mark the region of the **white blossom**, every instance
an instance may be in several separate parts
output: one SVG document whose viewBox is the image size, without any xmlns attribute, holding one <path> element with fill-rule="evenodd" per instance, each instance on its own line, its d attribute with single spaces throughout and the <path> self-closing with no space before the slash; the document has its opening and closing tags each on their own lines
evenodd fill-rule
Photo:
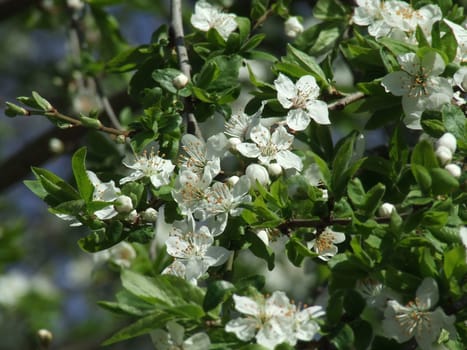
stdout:
<svg viewBox="0 0 467 350">
<path fill-rule="evenodd" d="M 459 179 L 462 174 L 462 170 L 459 165 L 452 163 L 445 165 L 445 169 L 454 177 Z"/>
<path fill-rule="evenodd" d="M 445 64 L 441 56 L 433 50 L 424 55 L 421 59 L 414 53 L 408 53 L 398 56 L 398 61 L 401 67 L 401 71 L 397 71 L 390 73 L 384 77 L 381 84 L 385 88 L 386 92 L 390 92 L 396 96 L 402 96 L 402 105 L 405 115 L 404 123 L 408 128 L 415 129 L 421 129 L 421 115 L 424 110 L 438 110 L 446 103 L 450 103 L 453 93 L 450 83 L 447 79 L 439 76 L 445 70 Z"/>
<path fill-rule="evenodd" d="M 295 38 L 296 37 L 304 31 L 304 27 L 296 16 L 291 16 L 286 20 L 284 24 L 285 35 L 291 38 Z"/>
<path fill-rule="evenodd" d="M 153 152 L 149 154 L 145 151 L 142 156 L 136 158 L 133 163 L 128 163 L 124 161 L 123 164 L 127 167 L 134 170 L 130 175 L 121 179 L 119 184 L 124 184 L 128 182 L 135 181 L 148 176 L 152 184 L 155 188 L 169 184 L 171 175 L 175 167 L 170 160 L 164 159 L 160 157 Z"/>
<path fill-rule="evenodd" d="M 206 194 L 206 212 L 208 216 L 212 215 L 227 214 L 234 216 L 239 216 L 242 210 L 239 206 L 243 203 L 251 202 L 251 197 L 248 193 L 250 188 L 250 179 L 246 176 L 242 176 L 235 184 L 232 189 L 227 184 L 219 182 L 214 183 L 208 190 Z"/>
<path fill-rule="evenodd" d="M 222 134 L 215 135 L 209 138 L 206 143 L 195 136 L 190 134 L 185 134 L 182 138 L 182 147 L 186 154 L 181 156 L 181 160 L 180 165 L 181 171 L 190 170 L 199 176 L 203 176 L 204 172 L 206 172 L 213 178 L 219 174 L 221 169 L 220 166 L 220 156 L 226 151 L 227 140 L 225 136 Z"/>
<path fill-rule="evenodd" d="M 345 241 L 345 234 L 340 232 L 333 231 L 327 226 L 324 231 L 319 234 L 316 238 L 309 242 L 307 245 L 309 249 L 313 249 L 318 255 L 321 260 L 327 261 L 338 253 L 338 248 L 333 244 L 338 244 Z"/>
<path fill-rule="evenodd" d="M 212 266 L 219 266 L 226 262 L 231 252 L 220 246 L 213 246 L 214 238 L 209 227 L 205 225 L 197 226 L 195 221 L 192 215 L 187 215 L 186 219 L 174 223 L 172 232 L 166 242 L 167 249 L 167 253 L 176 259 L 175 260 L 177 274 L 182 273 L 184 278 L 194 284 L 196 284 L 198 279 L 207 272 L 208 268 Z M 170 266 L 162 273 L 172 273 L 174 267 Z M 226 225 L 223 221 L 220 225 Z M 212 231 L 216 231 L 215 227 Z"/>
<path fill-rule="evenodd" d="M 355 24 L 362 26 L 369 26 L 368 31 L 371 36 L 378 38 L 386 36 L 391 32 L 391 27 L 383 18 L 384 3 L 383 5 L 380 0 L 356 0 L 358 6 L 354 8 L 353 20 Z"/>
<path fill-rule="evenodd" d="M 263 102 L 257 112 L 252 115 L 248 115 L 244 112 L 232 115 L 225 123 L 224 128 L 224 133 L 231 138 L 229 138 L 229 143 L 234 147 L 251 136 L 249 134 L 252 128 L 260 123 L 261 119 L 260 119 L 264 109 L 265 102 Z"/>
<path fill-rule="evenodd" d="M 328 115 L 328 108 L 326 103 L 316 99 L 319 95 L 320 90 L 314 77 L 310 75 L 302 76 L 295 85 L 290 78 L 280 73 L 278 77 L 274 82 L 277 92 L 277 98 L 282 106 L 289 111 L 287 115 L 287 125 L 292 129 L 300 131 L 306 129 L 312 119 L 319 124 L 329 125 L 330 121 Z"/>
<path fill-rule="evenodd" d="M 275 161 L 278 164 L 284 169 L 288 169 L 293 168 L 299 171 L 302 169 L 302 162 L 300 158 L 289 150 L 292 145 L 294 137 L 286 131 L 286 129 L 281 125 L 277 127 L 271 135 L 270 130 L 260 124 L 251 129 L 250 136 L 254 143 L 247 142 L 243 142 L 237 146 L 237 149 L 243 156 L 251 158 L 258 158 L 261 164 L 268 165 Z"/>
<path fill-rule="evenodd" d="M 149 207 L 151 208 L 148 208 L 144 211 L 141 214 L 142 219 L 147 222 L 156 222 L 156 221 L 158 217 L 158 212 L 156 209 Z"/>
<path fill-rule="evenodd" d="M 194 13 L 191 17 L 191 23 L 195 29 L 207 32 L 211 29 L 215 29 L 225 41 L 227 40 L 231 33 L 236 30 L 237 26 L 236 18 L 235 14 L 228 14 L 224 13 L 216 6 L 212 5 L 206 1 L 202 0 L 196 3 Z"/>
<path fill-rule="evenodd" d="M 263 166 L 258 164 L 253 163 L 248 165 L 245 171 L 246 176 L 249 178 L 252 185 L 256 185 L 255 184 L 257 180 L 261 185 L 265 186 L 269 184 L 270 180 L 268 172 Z"/>
<path fill-rule="evenodd" d="M 455 23 L 444 18 L 444 21 L 451 29 L 456 39 L 458 46 L 455 61 L 459 63 L 467 63 L 467 29 L 458 24 Z"/>
<path fill-rule="evenodd" d="M 194 334 L 186 339 L 184 339 L 185 335 L 185 328 L 172 320 L 167 322 L 166 327 L 168 332 L 161 329 L 157 329 L 151 332 L 150 333 L 151 339 L 156 349 L 157 350 L 205 350 L 209 348 L 211 344 L 209 337 L 205 332 L 199 332 Z"/>
<path fill-rule="evenodd" d="M 116 200 L 114 206 L 115 210 L 120 213 L 128 213 L 132 211 L 133 210 L 133 206 L 132 201 L 130 197 L 125 195 L 120 195 Z"/>
<path fill-rule="evenodd" d="M 120 190 L 115 185 L 114 181 L 112 180 L 108 182 L 102 182 L 97 176 L 94 172 L 87 170 L 86 173 L 94 188 L 93 195 L 93 201 L 114 202 L 120 194 Z M 103 208 L 94 212 L 94 213 L 99 219 L 104 220 L 110 219 L 114 217 L 119 214 L 111 203 L 110 205 Z"/>
<path fill-rule="evenodd" d="M 450 153 L 455 153 L 457 146 L 457 141 L 455 136 L 451 133 L 447 132 L 448 133 L 444 133 L 437 141 L 436 144 L 436 148 L 443 147 L 449 148 L 448 149 L 452 152 Z"/>
<path fill-rule="evenodd" d="M 431 311 L 438 301 L 439 296 L 437 282 L 432 278 L 425 278 L 417 289 L 415 300 L 411 301 L 404 306 L 395 300 L 389 300 L 384 314 L 383 327 L 384 333 L 398 342 L 403 343 L 414 337 L 421 350 L 429 350 L 434 349 L 433 343 L 437 340 L 442 329 L 448 330 L 452 339 L 455 335 L 455 327 L 454 329 L 455 316 L 447 316 L 440 306 L 433 311 Z"/>
<path fill-rule="evenodd" d="M 451 151 L 448 147 L 444 146 L 440 146 L 436 148 L 435 154 L 438 159 L 442 165 L 444 165 L 448 163 L 452 160 L 452 156 L 453 156 Z"/>
<path fill-rule="evenodd" d="M 97 252 L 93 254 L 93 262 L 98 263 L 109 261 L 120 267 L 125 268 L 130 268 L 132 261 L 137 257 L 136 251 L 132 245 L 128 242 L 122 241 L 110 248 Z"/>
<path fill-rule="evenodd" d="M 386 202 L 382 204 L 378 210 L 379 217 L 380 216 L 386 218 L 391 216 L 392 212 L 393 212 L 396 210 L 394 205 Z"/>
<path fill-rule="evenodd" d="M 225 328 L 227 332 L 233 332 L 240 340 L 249 341 L 255 337 L 257 343 L 269 349 L 274 349 L 277 345 L 285 342 L 291 345 L 295 345 L 298 340 L 307 341 L 312 340 L 319 330 L 319 325 L 315 320 L 325 314 L 321 306 L 313 306 L 300 310 L 295 304 L 291 303 L 283 291 L 275 291 L 270 297 L 265 298 L 261 295 L 253 299 L 249 297 L 234 295 L 235 309 L 247 317 L 240 317 L 232 320 L 227 323 Z"/>
<path fill-rule="evenodd" d="M 205 173 L 201 176 L 198 175 L 190 170 L 185 170 L 180 173 L 176 179 L 174 187 L 172 191 L 172 196 L 179 206 L 182 214 L 185 215 L 190 212 L 197 216 L 203 216 L 205 215 L 207 192 L 212 180 L 210 173 Z"/>
<path fill-rule="evenodd" d="M 174 78 L 172 82 L 175 88 L 180 89 L 184 88 L 188 83 L 189 81 L 188 77 L 185 74 L 181 73 Z"/>
</svg>

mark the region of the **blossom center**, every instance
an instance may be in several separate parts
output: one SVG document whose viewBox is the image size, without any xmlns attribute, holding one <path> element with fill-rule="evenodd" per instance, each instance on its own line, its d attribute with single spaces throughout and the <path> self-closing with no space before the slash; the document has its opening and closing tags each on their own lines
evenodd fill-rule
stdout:
<svg viewBox="0 0 467 350">
<path fill-rule="evenodd" d="M 322 252 L 331 249 L 333 245 L 333 238 L 334 238 L 332 234 L 328 232 L 322 232 L 316 239 L 316 246 L 319 252 Z"/>
</svg>

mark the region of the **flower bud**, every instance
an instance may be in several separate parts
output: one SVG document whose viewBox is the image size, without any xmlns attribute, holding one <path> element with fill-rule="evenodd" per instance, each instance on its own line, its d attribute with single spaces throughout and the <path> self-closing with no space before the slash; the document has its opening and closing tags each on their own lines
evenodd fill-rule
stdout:
<svg viewBox="0 0 467 350">
<path fill-rule="evenodd" d="M 267 230 L 263 229 L 260 230 L 256 232 L 256 233 L 258 237 L 259 238 L 263 241 L 266 246 L 270 245 L 269 244 L 269 236 Z"/>
<path fill-rule="evenodd" d="M 447 147 L 443 146 L 439 146 L 436 150 L 435 154 L 442 165 L 444 165 L 448 163 L 452 160 L 452 154 L 451 150 Z"/>
<path fill-rule="evenodd" d="M 227 184 L 232 187 L 238 182 L 240 178 L 239 177 L 234 175 L 235 176 L 232 176 L 226 179 Z"/>
<path fill-rule="evenodd" d="M 80 119 L 83 125 L 83 126 L 95 129 L 99 129 L 102 128 L 102 124 L 99 119 L 90 118 L 82 115 Z"/>
<path fill-rule="evenodd" d="M 133 246 L 127 242 L 123 241 L 109 249 L 110 255 L 109 260 L 119 266 L 123 268 L 129 268 L 132 262 L 137 256 L 136 252 Z"/>
<path fill-rule="evenodd" d="M 268 164 L 268 171 L 271 176 L 279 176 L 282 172 L 282 168 L 279 164 L 275 163 L 271 163 L 273 164 Z"/>
<path fill-rule="evenodd" d="M 125 144 L 126 142 L 127 137 L 124 135 L 118 135 L 115 139 L 116 143 L 121 144 Z"/>
<path fill-rule="evenodd" d="M 141 215 L 143 220 L 147 222 L 156 222 L 158 215 L 158 213 L 156 209 L 152 208 L 147 208 Z"/>
<path fill-rule="evenodd" d="M 174 86 L 178 89 L 181 89 L 185 87 L 188 83 L 188 78 L 185 74 L 181 73 L 175 77 L 172 82 Z"/>
<path fill-rule="evenodd" d="M 270 180 L 268 172 L 264 167 L 258 164 L 253 163 L 253 164 L 248 165 L 245 172 L 246 175 L 254 186 L 257 180 L 261 185 L 265 186 L 269 184 Z"/>
<path fill-rule="evenodd" d="M 236 150 L 237 145 L 243 142 L 238 138 L 234 137 L 230 138 L 228 140 L 229 145 L 232 150 Z"/>
<path fill-rule="evenodd" d="M 132 210 L 129 214 L 128 213 L 127 220 L 131 222 L 135 222 L 138 218 L 138 214 L 136 210 Z"/>
<path fill-rule="evenodd" d="M 286 20 L 284 24 L 285 26 L 285 33 L 287 37 L 294 38 L 298 36 L 298 35 L 302 33 L 304 29 L 302 24 L 301 24 L 296 16 L 291 16 Z"/>
<path fill-rule="evenodd" d="M 51 332 L 49 330 L 45 329 L 39 329 L 37 332 L 37 336 L 38 336 L 41 347 L 46 348 L 48 348 L 53 338 L 53 336 Z"/>
<path fill-rule="evenodd" d="M 442 147 L 443 146 L 447 148 L 452 152 L 450 153 L 455 153 L 457 145 L 457 143 L 456 139 L 454 135 L 448 132 L 448 133 L 443 134 L 438 140 L 436 143 L 436 148 Z"/>
<path fill-rule="evenodd" d="M 74 10 L 81 10 L 84 6 L 85 5 L 83 1 L 81 0 L 67 0 L 67 6 Z"/>
<path fill-rule="evenodd" d="M 51 138 L 48 145 L 51 152 L 55 154 L 59 154 L 63 153 L 64 149 L 64 145 L 62 141 L 60 139 L 56 138 Z"/>
<path fill-rule="evenodd" d="M 445 165 L 445 168 L 453 177 L 458 178 L 460 177 L 462 172 L 461 167 L 456 164 L 452 163 Z"/>
<path fill-rule="evenodd" d="M 386 202 L 382 204 L 378 211 L 379 216 L 385 218 L 390 217 L 392 213 L 392 212 L 396 210 L 394 205 Z"/>
<path fill-rule="evenodd" d="M 125 195 L 122 195 L 118 197 L 114 205 L 115 210 L 120 213 L 128 213 L 132 211 L 133 207 L 133 206 L 131 198 Z"/>
</svg>

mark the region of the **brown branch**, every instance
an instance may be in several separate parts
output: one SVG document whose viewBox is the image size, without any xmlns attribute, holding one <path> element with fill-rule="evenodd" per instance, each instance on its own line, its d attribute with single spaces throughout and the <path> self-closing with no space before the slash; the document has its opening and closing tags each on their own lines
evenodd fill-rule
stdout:
<svg viewBox="0 0 467 350">
<path fill-rule="evenodd" d="M 179 67 L 182 73 L 191 81 L 191 67 L 188 54 L 184 40 L 184 34 L 182 14 L 182 4 L 181 0 L 171 0 L 171 29 L 173 33 L 174 41 L 179 63 Z M 187 112 L 187 126 L 188 132 L 196 136 L 201 139 L 203 139 L 202 134 L 196 119 L 192 112 Z"/>
<path fill-rule="evenodd" d="M 63 129 L 53 128 L 43 133 L 24 145 L 21 149 L 0 163 L 0 192 L 5 190 L 16 183 L 24 179 L 30 172 L 31 166 L 40 166 L 56 156 L 49 148 L 49 139 L 56 138 L 63 142 L 65 147 L 64 152 L 69 153 L 77 149 L 81 145 L 81 140 L 89 129 L 81 127 L 79 128 Z M 136 108 L 138 106 L 130 99 L 126 93 L 120 93 L 111 97 L 111 102 L 117 112 L 128 106 Z M 59 100 L 53 105 L 60 105 Z M 106 113 L 103 118 L 107 118 Z"/>
<path fill-rule="evenodd" d="M 340 110 L 344 108 L 348 105 L 365 97 L 364 93 L 360 92 L 356 92 L 351 94 L 350 94 L 338 100 L 328 104 L 328 110 Z"/>
</svg>

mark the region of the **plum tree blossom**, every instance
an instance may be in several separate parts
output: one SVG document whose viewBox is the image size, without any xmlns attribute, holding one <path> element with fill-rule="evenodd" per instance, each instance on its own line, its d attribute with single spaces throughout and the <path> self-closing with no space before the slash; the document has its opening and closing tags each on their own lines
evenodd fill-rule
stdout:
<svg viewBox="0 0 467 350">
<path fill-rule="evenodd" d="M 250 187 L 250 179 L 246 176 L 242 176 L 234 185 L 231 190 L 226 183 L 217 182 L 212 185 L 207 192 L 206 197 L 206 211 L 208 215 L 229 214 L 237 217 L 241 212 L 240 204 L 250 202 L 252 197 L 248 194 Z"/>
<path fill-rule="evenodd" d="M 303 76 L 294 84 L 291 79 L 284 74 L 280 73 L 278 77 L 274 82 L 277 92 L 277 99 L 284 108 L 289 109 L 287 116 L 287 124 L 290 128 L 298 131 L 306 129 L 312 119 L 319 124 L 330 124 L 327 105 L 326 103 L 317 99 L 320 90 L 315 78 L 310 75 Z"/>
<path fill-rule="evenodd" d="M 405 115 L 404 122 L 407 127 L 413 129 L 421 129 L 420 119 L 424 110 L 439 110 L 443 104 L 449 103 L 453 95 L 453 91 L 449 82 L 446 78 L 438 76 L 445 70 L 445 64 L 441 56 L 437 53 L 433 51 L 429 51 L 421 58 L 414 53 L 408 53 L 398 56 L 398 61 L 402 70 L 390 73 L 384 77 L 381 83 L 387 92 L 391 92 L 394 96 L 402 96 L 402 105 Z"/>
<path fill-rule="evenodd" d="M 295 345 L 298 340 L 310 341 L 319 331 L 319 326 L 316 319 L 324 315 L 324 312 L 320 306 L 314 306 L 299 310 L 296 305 L 292 304 L 287 296 L 282 291 L 275 291 L 270 297 L 266 298 L 261 295 L 251 298 L 234 294 L 235 309 L 247 316 L 234 319 L 228 322 L 225 327 L 227 332 L 232 332 L 240 339 L 244 341 L 248 341 L 255 338 L 257 343 L 270 349 L 272 349 L 277 345 L 285 342 L 291 345 Z"/>
<path fill-rule="evenodd" d="M 254 127 L 250 133 L 250 138 L 255 143 L 243 142 L 237 145 L 237 149 L 243 156 L 251 158 L 258 158 L 261 164 L 268 165 L 275 162 L 284 169 L 290 169 L 292 168 L 300 171 L 302 168 L 302 162 L 300 158 L 289 150 L 292 145 L 294 137 L 286 131 L 285 127 L 281 125 L 278 126 L 271 135 L 270 130 L 260 124 Z"/>
<path fill-rule="evenodd" d="M 88 170 L 86 173 L 89 179 L 94 187 L 93 198 L 94 201 L 113 202 L 119 197 L 120 193 L 120 189 L 116 187 L 114 181 L 112 180 L 108 182 L 102 182 L 97 176 L 94 172 Z M 99 219 L 104 220 L 110 219 L 118 215 L 118 211 L 117 211 L 112 203 L 112 204 L 94 212 L 94 213 Z"/>
<path fill-rule="evenodd" d="M 389 300 L 384 314 L 383 327 L 385 334 L 393 338 L 400 343 L 405 342 L 414 337 L 421 350 L 433 349 L 433 344 L 438 338 L 442 329 L 447 329 L 452 338 L 456 333 L 454 326 L 455 316 L 447 316 L 444 312 L 442 308 L 438 307 L 433 311 L 431 311 L 437 303 L 439 298 L 438 287 L 436 281 L 432 278 L 425 278 L 417 289 L 415 300 L 411 301 L 404 306 L 395 300 Z"/>
<path fill-rule="evenodd" d="M 157 188 L 167 184 L 170 182 L 170 177 L 175 167 L 170 160 L 164 159 L 160 157 L 153 152 L 150 153 L 144 152 L 142 156 L 136 158 L 136 160 L 132 163 L 124 161 L 123 164 L 127 167 L 134 170 L 130 175 L 121 179 L 119 184 L 124 184 L 128 182 L 135 181 L 148 176 L 153 186 Z"/>
<path fill-rule="evenodd" d="M 217 6 L 212 5 L 206 1 L 202 0 L 203 1 L 198 1 L 195 5 L 195 9 L 194 13 L 191 17 L 191 23 L 196 29 L 207 32 L 211 29 L 215 29 L 221 36 L 225 40 L 227 40 L 230 34 L 235 31 L 237 27 L 237 23 L 235 20 L 236 15 L 223 13 Z"/>
<path fill-rule="evenodd" d="M 340 232 L 333 231 L 327 226 L 323 232 L 322 232 L 314 239 L 307 244 L 308 248 L 314 250 L 318 254 L 318 258 L 322 260 L 327 261 L 338 253 L 338 248 L 333 244 L 338 244 L 345 241 L 345 234 Z"/>
<path fill-rule="evenodd" d="M 214 238 L 207 226 L 196 227 L 196 223 L 191 215 L 188 215 L 185 220 L 175 223 L 172 231 L 166 242 L 167 249 L 167 253 L 175 258 L 175 267 L 170 265 L 162 272 L 171 274 L 174 270 L 178 276 L 180 274 L 194 285 L 200 277 L 207 272 L 208 268 L 212 266 L 219 266 L 226 262 L 231 253 L 226 248 L 219 246 L 213 246 Z"/>
</svg>

